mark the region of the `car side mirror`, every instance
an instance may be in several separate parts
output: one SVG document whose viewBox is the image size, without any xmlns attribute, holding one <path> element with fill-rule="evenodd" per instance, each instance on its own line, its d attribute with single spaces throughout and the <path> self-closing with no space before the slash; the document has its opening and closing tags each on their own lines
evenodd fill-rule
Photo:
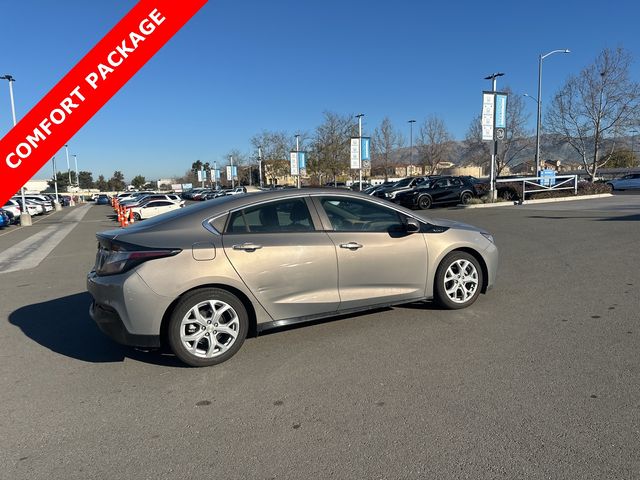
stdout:
<svg viewBox="0 0 640 480">
<path fill-rule="evenodd" d="M 415 233 L 419 232 L 421 228 L 420 224 L 417 220 L 412 218 L 408 218 L 405 224 L 405 228 L 407 233 Z"/>
</svg>

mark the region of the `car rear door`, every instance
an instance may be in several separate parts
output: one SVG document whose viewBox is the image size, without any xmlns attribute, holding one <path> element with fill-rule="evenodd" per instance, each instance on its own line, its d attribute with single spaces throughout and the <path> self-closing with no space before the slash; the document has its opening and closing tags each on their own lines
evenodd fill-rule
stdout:
<svg viewBox="0 0 640 480">
<path fill-rule="evenodd" d="M 394 209 L 366 199 L 330 195 L 312 197 L 330 238 L 334 242 L 337 254 L 339 278 L 340 310 L 419 299 L 424 297 L 427 275 L 427 247 L 424 235 L 419 233 L 408 234 L 404 226 L 405 215 Z"/>
<path fill-rule="evenodd" d="M 331 239 L 321 228 L 317 214 L 309 207 L 307 195 L 263 202 L 230 212 L 223 238 L 223 243 L 225 254 L 238 274 L 266 311 L 276 320 L 295 318 L 335 312 L 340 302 L 338 291 L 338 273 L 335 247 Z"/>
</svg>

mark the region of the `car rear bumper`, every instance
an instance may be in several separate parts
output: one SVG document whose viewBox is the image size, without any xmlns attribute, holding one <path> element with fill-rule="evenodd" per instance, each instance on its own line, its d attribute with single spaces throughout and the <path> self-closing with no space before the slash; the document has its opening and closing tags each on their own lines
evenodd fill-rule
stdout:
<svg viewBox="0 0 640 480">
<path fill-rule="evenodd" d="M 118 343 L 125 345 L 132 346 L 152 348 L 160 347 L 160 335 L 149 335 L 133 334 L 126 329 L 117 311 L 105 305 L 98 304 L 94 301 L 91 305 L 89 311 L 90 315 L 102 332 Z"/>
<path fill-rule="evenodd" d="M 135 270 L 118 275 L 99 276 L 93 271 L 87 275 L 87 289 L 93 298 L 93 303 L 90 309 L 90 314 L 101 330 L 118 342 L 128 345 L 148 347 L 160 345 L 160 332 L 163 316 L 171 303 L 171 299 L 157 294 L 145 283 Z"/>
</svg>

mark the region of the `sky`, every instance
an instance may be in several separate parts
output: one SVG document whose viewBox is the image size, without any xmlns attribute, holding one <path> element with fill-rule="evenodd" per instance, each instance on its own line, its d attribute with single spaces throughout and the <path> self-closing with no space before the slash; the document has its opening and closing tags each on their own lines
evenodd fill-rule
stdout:
<svg viewBox="0 0 640 480">
<path fill-rule="evenodd" d="M 345 114 L 364 113 L 363 135 L 370 135 L 386 115 L 409 138 L 409 119 L 418 120 L 414 129 L 430 114 L 440 115 L 456 139 L 462 140 L 471 121 L 481 110 L 482 91 L 492 87 L 484 77 L 497 71 L 506 75 L 498 79 L 498 90 L 509 86 L 515 94 L 537 94 L 538 55 L 557 49 L 571 49 L 571 53 L 550 56 L 543 61 L 543 107 L 567 79 L 591 63 L 604 48 L 625 47 L 634 58 L 630 77 L 640 82 L 640 36 L 637 29 L 640 5 L 636 0 L 503 2 L 402 0 L 211 0 L 69 141 L 69 153 L 77 155 L 79 169 L 110 178 L 116 169 L 123 172 L 127 181 L 139 174 L 151 179 L 181 176 L 197 160 L 224 165 L 232 148 L 253 156 L 250 138 L 264 130 L 285 131 L 293 135 L 298 132 L 311 133 L 321 123 L 324 110 Z M 0 0 L 0 74 L 13 74 L 17 117 L 24 116 L 136 3 L 132 0 Z M 12 127 L 8 86 L 0 82 L 0 138 Z M 530 129 L 535 129 L 535 101 L 526 98 L 530 114 Z M 66 170 L 65 150 L 55 154 L 59 170 Z M 33 178 L 51 177 L 50 161 Z"/>
</svg>

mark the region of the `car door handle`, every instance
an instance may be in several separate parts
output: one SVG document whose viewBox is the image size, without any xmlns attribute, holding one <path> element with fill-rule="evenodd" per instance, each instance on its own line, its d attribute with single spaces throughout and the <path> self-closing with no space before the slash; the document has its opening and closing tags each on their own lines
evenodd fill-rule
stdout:
<svg viewBox="0 0 640 480">
<path fill-rule="evenodd" d="M 350 242 L 348 243 L 340 244 L 340 248 L 343 248 L 348 249 L 354 251 L 358 249 L 363 247 L 364 246 L 355 242 Z"/>
<path fill-rule="evenodd" d="M 233 245 L 232 249 L 237 250 L 241 250 L 249 252 L 252 252 L 258 249 L 262 249 L 262 245 L 259 245 L 251 243 L 245 243 L 241 244 Z"/>
</svg>

